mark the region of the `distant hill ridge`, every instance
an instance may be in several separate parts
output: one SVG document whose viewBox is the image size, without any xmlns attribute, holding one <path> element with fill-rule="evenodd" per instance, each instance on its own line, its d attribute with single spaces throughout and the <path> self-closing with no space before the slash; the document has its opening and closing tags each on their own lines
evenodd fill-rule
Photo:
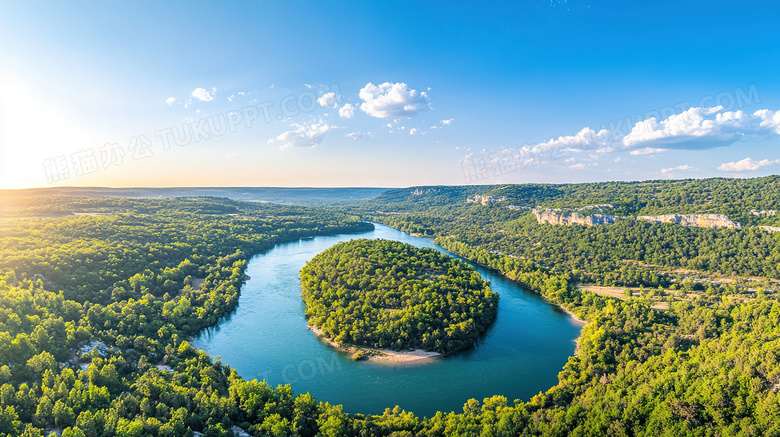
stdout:
<svg viewBox="0 0 780 437">
<path fill-rule="evenodd" d="M 211 197 L 226 198 L 241 201 L 263 202 L 285 204 L 312 205 L 336 205 L 353 203 L 375 197 L 389 190 L 388 188 L 367 188 L 359 187 L 337 188 L 281 187 L 193 187 L 127 188 L 87 187 L 53 187 L 44 188 L 13 190 L 0 190 L 0 199 L 4 197 L 25 196 L 58 196 L 103 197 L 153 198 Z"/>
<path fill-rule="evenodd" d="M 413 201 L 428 203 L 432 200 L 445 204 L 459 202 L 473 195 L 505 196 L 510 204 L 550 208 L 605 204 L 613 204 L 616 210 L 632 208 L 635 215 L 653 215 L 649 209 L 667 210 L 658 213 L 710 213 L 712 208 L 726 205 L 739 206 L 743 212 L 780 210 L 780 176 L 772 175 L 764 177 L 745 179 L 711 178 L 707 179 L 659 180 L 628 182 L 605 182 L 566 184 L 514 184 L 441 186 L 418 186 L 388 190 L 372 200 L 384 203 Z M 689 210 L 679 211 L 679 206 L 707 206 Z"/>
</svg>

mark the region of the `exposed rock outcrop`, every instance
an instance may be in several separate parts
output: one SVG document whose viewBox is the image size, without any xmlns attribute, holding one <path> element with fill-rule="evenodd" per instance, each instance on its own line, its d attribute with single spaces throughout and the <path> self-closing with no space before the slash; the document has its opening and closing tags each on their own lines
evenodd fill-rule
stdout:
<svg viewBox="0 0 780 437">
<path fill-rule="evenodd" d="M 670 215 L 648 216 L 638 216 L 637 219 L 649 221 L 657 223 L 671 223 L 685 226 L 711 228 L 724 228 L 741 229 L 741 225 L 730 220 L 727 216 L 719 214 L 668 214 Z"/>
<path fill-rule="evenodd" d="M 616 218 L 615 216 L 599 214 L 584 215 L 577 212 L 559 212 L 549 209 L 542 211 L 534 209 L 532 211 L 539 223 L 562 224 L 562 225 L 577 224 L 590 226 L 595 225 L 606 225 L 615 223 Z"/>
<path fill-rule="evenodd" d="M 478 194 L 471 197 L 467 198 L 467 203 L 480 203 L 486 206 L 494 202 L 500 202 L 508 199 L 504 196 L 500 196 L 478 195 Z"/>
<path fill-rule="evenodd" d="M 780 232 L 780 227 L 768 226 L 759 226 L 759 228 L 765 231 L 772 233 L 776 232 Z"/>
<path fill-rule="evenodd" d="M 92 352 L 97 347 L 99 357 L 106 357 L 109 350 L 109 347 L 105 343 L 94 340 L 79 348 L 79 354 L 86 354 Z"/>
<path fill-rule="evenodd" d="M 552 208 L 553 211 L 565 211 L 569 210 L 574 211 L 584 211 L 592 209 L 602 211 L 605 209 L 613 209 L 615 205 L 609 204 L 599 204 L 595 205 L 588 205 L 580 207 L 555 208 Z"/>
<path fill-rule="evenodd" d="M 730 220 L 727 216 L 719 214 L 668 214 L 670 215 L 648 216 L 638 216 L 636 219 L 650 221 L 656 223 L 670 223 L 685 226 L 709 228 L 721 228 L 742 229 L 740 224 Z M 600 214 L 592 214 L 588 215 L 582 214 L 576 211 L 567 211 L 559 209 L 552 209 L 540 210 L 534 209 L 533 212 L 536 218 L 539 223 L 562 224 L 560 225 L 578 224 L 590 226 L 593 225 L 605 225 L 614 224 L 619 217 L 610 215 Z M 764 229 L 770 232 L 775 232 L 774 230 Z M 773 228 L 779 232 L 780 228 Z"/>
</svg>

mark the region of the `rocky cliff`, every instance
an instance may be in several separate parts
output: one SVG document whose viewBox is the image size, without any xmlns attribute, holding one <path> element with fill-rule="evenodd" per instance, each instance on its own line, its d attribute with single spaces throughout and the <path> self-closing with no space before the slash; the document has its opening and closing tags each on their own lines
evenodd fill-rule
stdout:
<svg viewBox="0 0 780 437">
<path fill-rule="evenodd" d="M 711 228 L 722 228 L 741 229 L 741 225 L 730 220 L 728 216 L 717 214 L 668 214 L 670 215 L 648 216 L 638 216 L 637 219 L 649 221 L 657 223 L 671 223 L 685 226 Z M 575 211 L 563 211 L 551 209 L 543 210 L 534 209 L 533 212 L 536 218 L 539 223 L 562 224 L 560 225 L 578 224 L 590 226 L 593 225 L 604 225 L 613 224 L 619 218 L 615 216 L 600 214 L 585 215 Z"/>
<path fill-rule="evenodd" d="M 491 203 L 505 201 L 507 198 L 504 196 L 499 196 L 479 195 L 475 195 L 467 199 L 467 203 L 480 203 L 485 206 L 489 205 Z"/>
<path fill-rule="evenodd" d="M 637 220 L 645 220 L 657 223 L 671 223 L 685 226 L 711 228 L 724 228 L 741 229 L 741 225 L 730 220 L 727 216 L 719 214 L 668 214 L 670 215 L 648 216 L 638 216 Z"/>
<path fill-rule="evenodd" d="M 584 215 L 577 212 L 559 212 L 549 209 L 542 211 L 536 209 L 532 210 L 538 222 L 541 223 L 548 222 L 546 223 L 567 225 L 572 224 L 578 224 L 590 226 L 593 225 L 602 225 L 613 224 L 617 218 L 613 216 L 598 214 Z"/>
</svg>

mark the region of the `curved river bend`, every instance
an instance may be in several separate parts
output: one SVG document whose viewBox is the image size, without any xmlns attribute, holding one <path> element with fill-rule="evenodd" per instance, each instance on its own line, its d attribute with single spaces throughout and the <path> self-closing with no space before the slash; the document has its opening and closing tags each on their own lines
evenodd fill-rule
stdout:
<svg viewBox="0 0 780 437">
<path fill-rule="evenodd" d="M 494 395 L 503 395 L 511 402 L 515 399 L 525 400 L 557 384 L 557 374 L 574 350 L 581 324 L 534 293 L 527 291 L 505 278 L 480 267 L 476 268 L 484 278 L 490 280 L 492 289 L 501 295 L 497 320 L 474 349 L 424 363 L 397 365 L 372 362 L 356 362 L 325 344 L 306 328 L 305 307 L 302 301 L 299 271 L 312 257 L 336 243 L 356 238 L 380 238 L 405 242 L 418 247 L 430 247 L 451 255 L 427 239 L 415 237 L 383 225 L 376 224 L 376 230 L 367 233 L 317 237 L 278 245 L 267 252 L 254 256 L 248 264 L 247 274 L 252 278 L 243 286 L 237 310 L 214 327 L 204 330 L 193 340 L 193 345 L 235 368 L 244 379 L 264 379 L 271 385 L 290 384 L 296 394 L 310 392 L 317 400 L 344 405 L 344 410 L 350 413 L 381 414 L 385 408 L 397 405 L 420 416 L 430 417 L 437 411 L 462 411 L 463 404 L 470 398 L 482 399 Z"/>
</svg>

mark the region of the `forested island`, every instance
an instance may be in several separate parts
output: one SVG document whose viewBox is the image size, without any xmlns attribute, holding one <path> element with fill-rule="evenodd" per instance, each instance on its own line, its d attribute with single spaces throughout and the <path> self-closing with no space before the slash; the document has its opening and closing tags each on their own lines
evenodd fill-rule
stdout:
<svg viewBox="0 0 780 437">
<path fill-rule="evenodd" d="M 359 205 L 334 208 L 285 206 L 240 202 L 221 198 L 138 199 L 0 194 L 0 435 L 43 436 L 55 430 L 65 436 L 146 436 L 231 435 L 239 429 L 252 435 L 350 436 L 537 435 L 713 435 L 780 435 L 780 319 L 779 286 L 780 236 L 760 227 L 780 227 L 780 217 L 769 212 L 780 210 L 780 176 L 752 179 L 719 179 L 559 185 L 509 185 L 454 187 L 420 187 L 390 191 Z M 235 308 L 248 256 L 283 242 L 330 233 L 358 232 L 371 226 L 365 218 L 435 238 L 438 244 L 470 260 L 499 272 L 586 320 L 579 348 L 560 371 L 557 385 L 529 399 L 512 400 L 500 395 L 465 402 L 462 412 L 438 413 L 425 419 L 389 406 L 383 415 L 346 414 L 342 408 L 285 386 L 271 387 L 263 381 L 241 379 L 235 370 L 189 345 L 187 339 Z M 536 221 L 531 208 L 578 208 L 611 204 L 610 214 L 626 218 L 607 226 L 555 225 Z M 637 216 L 666 214 L 723 214 L 741 225 L 741 229 L 691 227 L 637 220 Z M 594 284 L 619 290 L 613 295 L 589 290 Z M 504 200 L 467 203 L 476 194 Z"/>
<path fill-rule="evenodd" d="M 314 257 L 301 271 L 302 295 L 307 307 L 309 322 L 341 346 L 351 344 L 373 348 L 389 348 L 394 350 L 421 349 L 443 353 L 453 353 L 470 347 L 496 318 L 499 297 L 473 268 L 463 262 L 428 248 L 419 249 L 401 242 L 380 240 L 352 240 L 332 247 Z M 357 358 L 365 356 L 366 351 L 357 351 Z"/>
</svg>

